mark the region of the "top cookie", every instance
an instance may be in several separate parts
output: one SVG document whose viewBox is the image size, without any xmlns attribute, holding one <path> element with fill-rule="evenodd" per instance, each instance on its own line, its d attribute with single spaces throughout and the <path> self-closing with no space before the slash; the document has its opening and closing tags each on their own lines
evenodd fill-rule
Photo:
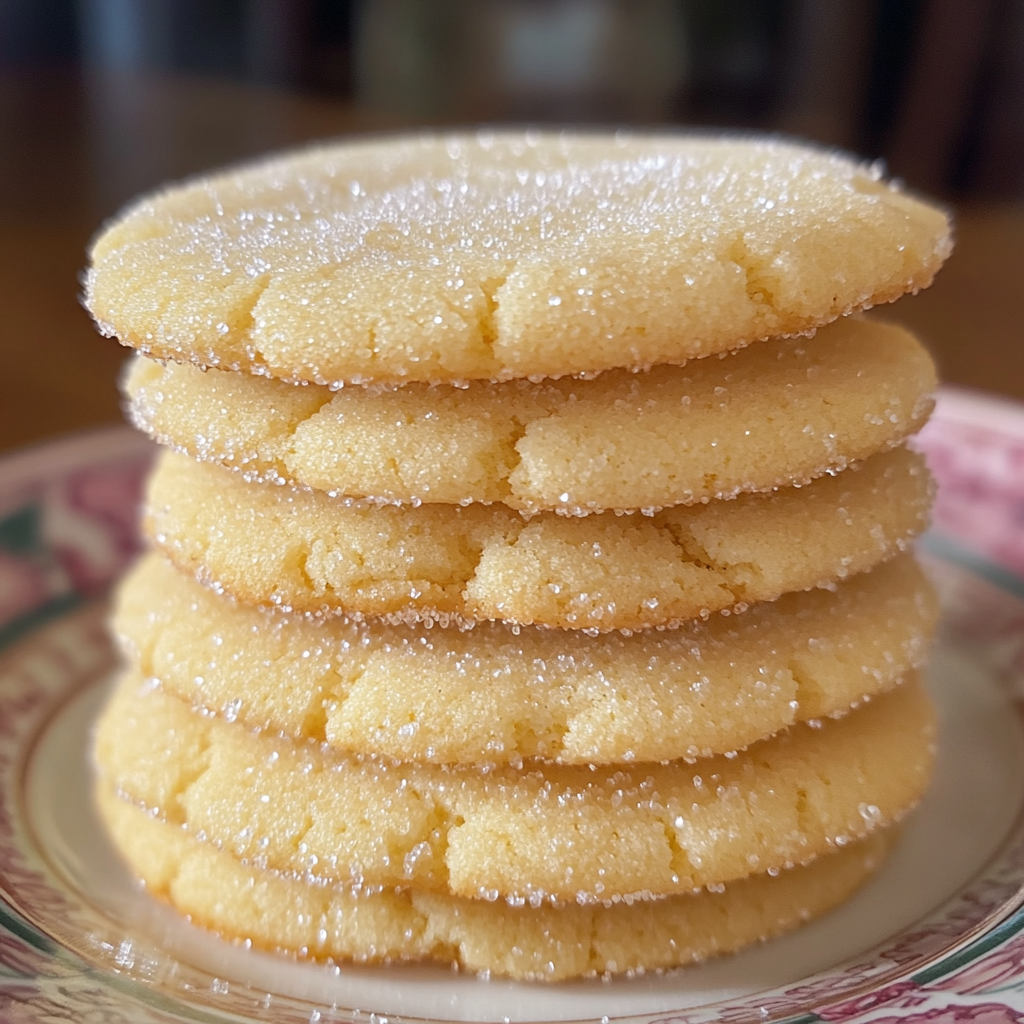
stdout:
<svg viewBox="0 0 1024 1024">
<path fill-rule="evenodd" d="M 155 356 L 321 384 L 504 379 L 644 368 L 738 348 L 769 336 L 807 332 L 848 312 L 927 286 L 950 250 L 950 225 L 945 213 L 905 194 L 850 157 L 775 140 L 678 134 L 481 133 L 376 139 L 309 150 L 190 183 L 140 201 L 96 239 L 86 286 L 86 302 L 104 332 Z"/>
</svg>

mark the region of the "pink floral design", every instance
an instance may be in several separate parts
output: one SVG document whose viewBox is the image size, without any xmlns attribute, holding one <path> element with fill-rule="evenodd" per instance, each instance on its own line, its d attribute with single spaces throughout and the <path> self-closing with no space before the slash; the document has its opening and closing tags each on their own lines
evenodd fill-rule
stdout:
<svg viewBox="0 0 1024 1024">
<path fill-rule="evenodd" d="M 1016 1010 L 1005 1004 L 989 1002 L 980 1004 L 949 1004 L 939 1007 L 933 1007 L 922 1012 L 905 1015 L 878 1017 L 872 1018 L 872 1024 L 935 1024 L 939 1022 L 943 1024 L 1021 1024 L 1024 1020 L 1024 1011 Z"/>
<path fill-rule="evenodd" d="M 35 561 L 0 550 L 0 625 L 14 620 L 26 614 L 42 604 L 50 595 L 50 586 L 44 569 Z"/>
<path fill-rule="evenodd" d="M 44 496 L 44 535 L 48 545 L 68 574 L 75 591 L 84 595 L 100 593 L 125 570 L 139 548 L 137 521 L 143 482 L 150 462 L 146 459 L 127 465 L 105 466 L 91 472 L 80 472 L 69 479 L 51 484 Z"/>
<path fill-rule="evenodd" d="M 33 987 L 24 986 L 6 991 L 0 987 L 0 1018 L 7 1024 L 41 1024 L 45 1022 L 75 1022 L 79 1024 L 180 1024 L 182 1018 L 126 999 L 118 993 L 96 984 L 66 983 Z"/>
<path fill-rule="evenodd" d="M 1018 935 L 1007 943 L 983 958 L 973 961 L 961 971 L 935 983 L 936 988 L 974 994 L 989 992 L 1020 981 L 1024 976 L 1024 935 Z"/>
<path fill-rule="evenodd" d="M 940 486 L 933 516 L 934 526 L 979 554 L 1024 578 L 1024 410 L 1006 405 L 993 416 L 991 403 L 951 390 L 940 395 L 936 413 L 914 442 L 928 457 L 928 463 Z M 974 410 L 979 404 L 986 409 L 983 415 Z"/>
<path fill-rule="evenodd" d="M 904 980 L 887 986 L 881 987 L 851 1000 L 831 1005 L 817 1010 L 818 1015 L 824 1020 L 831 1022 L 843 1022 L 852 1021 L 880 1007 L 903 1008 L 919 1006 L 926 1002 L 928 997 L 917 984 L 909 980 Z"/>
</svg>

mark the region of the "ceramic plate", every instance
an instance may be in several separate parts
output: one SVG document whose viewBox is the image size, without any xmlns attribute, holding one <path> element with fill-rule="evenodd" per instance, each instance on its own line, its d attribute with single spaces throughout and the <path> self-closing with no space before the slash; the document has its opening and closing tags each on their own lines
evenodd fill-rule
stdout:
<svg viewBox="0 0 1024 1024">
<path fill-rule="evenodd" d="M 927 677 L 941 713 L 941 750 L 936 782 L 886 867 L 849 903 L 795 934 L 726 959 L 661 975 L 545 986 L 503 983 L 429 967 L 362 968 L 293 962 L 229 944 L 188 924 L 137 889 L 108 844 L 92 810 L 87 753 L 90 726 L 116 661 L 103 629 L 105 593 L 135 554 L 135 517 L 140 485 L 152 454 L 149 444 L 123 428 L 83 435 L 0 460 L 0 1020 L 16 1022 L 298 1022 L 507 1021 L 630 1021 L 639 1024 L 683 1024 L 702 1021 L 881 1022 L 971 1021 L 980 1024 L 1024 1023 L 1024 718 L 1018 713 L 1024 679 L 1024 409 L 981 396 L 945 390 L 934 419 L 919 439 L 941 484 L 934 526 L 920 547 L 942 593 L 945 613 Z"/>
</svg>

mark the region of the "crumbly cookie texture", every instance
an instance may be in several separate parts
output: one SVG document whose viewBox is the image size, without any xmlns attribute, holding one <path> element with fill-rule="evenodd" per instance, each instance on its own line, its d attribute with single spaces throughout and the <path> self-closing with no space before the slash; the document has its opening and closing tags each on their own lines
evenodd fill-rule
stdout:
<svg viewBox="0 0 1024 1024">
<path fill-rule="evenodd" d="M 120 588 L 112 624 L 137 671 L 192 705 L 259 729 L 323 743 L 336 750 L 439 763 L 513 762 L 534 758 L 570 763 L 604 763 L 705 757 L 742 748 L 793 723 L 843 714 L 854 704 L 885 691 L 921 664 L 938 610 L 934 592 L 909 553 L 827 591 L 794 594 L 731 617 L 718 616 L 672 631 L 600 636 L 489 624 L 466 630 L 360 623 L 338 618 L 322 622 L 255 609 L 211 592 L 152 554 L 139 563 Z"/>
<path fill-rule="evenodd" d="M 135 423 L 159 440 L 201 459 L 233 466 L 250 478 L 299 484 L 342 496 L 384 502 L 441 503 L 499 502 L 530 513 L 550 508 L 567 513 L 645 509 L 705 501 L 809 480 L 893 446 L 924 425 L 936 380 L 933 362 L 919 343 L 902 327 L 848 317 L 821 330 L 814 338 L 772 340 L 726 357 L 653 368 L 649 373 L 610 372 L 588 381 L 477 383 L 465 389 L 411 385 L 394 391 L 348 388 L 335 394 L 320 386 L 298 387 L 239 374 L 138 360 L 124 383 Z"/>
<path fill-rule="evenodd" d="M 388 891 L 362 895 L 242 864 L 228 853 L 142 811 L 101 787 L 97 794 L 98 807 L 121 854 L 155 897 L 166 900 L 197 923 L 229 939 L 309 958 L 371 962 L 435 960 L 473 971 L 525 981 L 558 981 L 581 976 L 659 971 L 725 954 L 799 926 L 848 898 L 881 865 L 896 835 L 889 829 L 806 865 L 771 876 L 763 873 L 734 883 L 724 890 L 611 906 L 519 907 L 416 891 Z"/>
<path fill-rule="evenodd" d="M 104 332 L 156 356 L 316 383 L 431 381 L 549 376 L 685 361 L 775 335 L 806 332 L 844 314 L 927 286 L 952 247 L 947 214 L 902 192 L 847 156 L 775 140 L 676 135 L 486 133 L 375 140 L 307 150 L 174 188 L 137 202 L 93 243 L 85 300 Z"/>
<path fill-rule="evenodd" d="M 96 733 L 96 758 L 102 779 L 125 797 L 256 865 L 364 888 L 403 886 L 461 896 L 541 903 L 546 900 L 588 902 L 678 894 L 805 862 L 895 822 L 918 801 L 931 774 L 935 727 L 932 706 L 918 682 L 911 680 L 838 720 L 798 726 L 729 758 L 623 766 L 470 766 L 453 768 L 378 759 L 339 759 L 317 746 L 253 733 L 237 724 L 194 712 L 187 704 L 129 672 L 102 716 Z"/>
<path fill-rule="evenodd" d="M 572 520 L 547 512 L 527 521 L 506 507 L 424 505 L 417 508 L 349 506 L 321 493 L 248 483 L 228 471 L 172 453 L 164 455 L 149 483 L 143 529 L 175 565 L 247 603 L 307 612 L 468 622 L 493 619 L 601 631 L 674 625 L 719 610 L 776 598 L 789 591 L 826 586 L 895 555 L 927 525 L 932 483 L 920 455 L 898 448 L 801 487 L 693 506 L 675 506 L 651 517 L 602 514 Z"/>
</svg>

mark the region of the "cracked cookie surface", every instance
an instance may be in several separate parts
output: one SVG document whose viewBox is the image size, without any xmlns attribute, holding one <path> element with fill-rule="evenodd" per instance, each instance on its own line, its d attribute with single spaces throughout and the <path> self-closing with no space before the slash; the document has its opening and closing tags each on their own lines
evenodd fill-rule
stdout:
<svg viewBox="0 0 1024 1024">
<path fill-rule="evenodd" d="M 246 865 L 186 831 L 155 818 L 100 787 L 97 804 L 118 849 L 153 896 L 167 901 L 196 923 L 229 939 L 308 958 L 377 962 L 432 960 L 522 981 L 555 981 L 598 974 L 667 969 L 729 952 L 796 927 L 849 897 L 882 863 L 895 837 L 890 829 L 802 867 L 734 882 L 725 890 L 613 906 L 513 907 L 502 901 L 488 902 L 414 891 L 389 891 L 363 895 Z"/>
<path fill-rule="evenodd" d="M 900 447 L 798 488 L 664 510 L 654 516 L 602 514 L 572 520 L 549 512 L 528 520 L 504 506 L 351 507 L 322 493 L 248 482 L 227 470 L 172 453 L 164 454 L 148 484 L 144 529 L 160 550 L 177 566 L 247 603 L 307 612 L 453 621 L 498 620 L 600 631 L 666 626 L 740 604 L 774 599 L 789 591 L 824 586 L 895 555 L 926 526 L 932 485 L 921 456 Z"/>
<path fill-rule="evenodd" d="M 122 796 L 262 867 L 365 888 L 403 886 L 474 898 L 583 902 L 676 894 L 802 863 L 891 825 L 917 803 L 933 770 L 935 725 L 932 705 L 914 677 L 841 719 L 798 726 L 729 757 L 624 766 L 439 766 L 370 758 L 337 758 L 321 747 L 251 732 L 238 724 L 205 715 L 131 672 L 124 677 L 96 727 L 95 754 L 101 778 Z"/>
<path fill-rule="evenodd" d="M 85 299 L 103 331 L 156 356 L 317 383 L 492 380 L 647 367 L 738 348 L 759 338 L 807 332 L 844 314 L 927 286 L 951 248 L 947 214 L 878 179 L 873 170 L 842 155 L 771 139 L 711 138 L 705 135 L 484 133 L 373 140 L 308 150 L 172 188 L 137 202 L 99 236 L 92 249 Z"/>
<path fill-rule="evenodd" d="M 581 633 L 489 624 L 466 630 L 353 622 L 337 618 L 321 622 L 252 608 L 215 593 L 174 570 L 157 555 L 149 555 L 131 572 L 118 593 L 112 625 L 137 671 L 190 704 L 254 728 L 329 745 L 334 750 L 440 763 L 509 762 L 538 758 L 565 763 L 606 763 L 704 757 L 739 749 L 796 722 L 844 714 L 852 705 L 889 689 L 922 662 L 938 610 L 933 590 L 909 553 L 827 590 L 793 594 L 733 616 L 717 616 L 676 630 L 590 636 Z"/>
<path fill-rule="evenodd" d="M 133 421 L 157 440 L 202 459 L 233 467 L 250 479 L 297 484 L 334 494 L 379 503 L 443 503 L 499 502 L 530 513 L 548 509 L 569 513 L 646 509 L 694 503 L 808 481 L 895 445 L 925 423 L 937 378 L 930 357 L 910 333 L 898 326 L 848 317 L 821 330 L 814 338 L 768 341 L 727 357 L 699 360 L 681 367 L 659 366 L 647 373 L 609 372 L 589 381 L 478 383 L 462 389 L 413 385 L 391 391 L 357 388 L 298 387 L 244 375 L 138 359 L 124 380 Z"/>
</svg>

